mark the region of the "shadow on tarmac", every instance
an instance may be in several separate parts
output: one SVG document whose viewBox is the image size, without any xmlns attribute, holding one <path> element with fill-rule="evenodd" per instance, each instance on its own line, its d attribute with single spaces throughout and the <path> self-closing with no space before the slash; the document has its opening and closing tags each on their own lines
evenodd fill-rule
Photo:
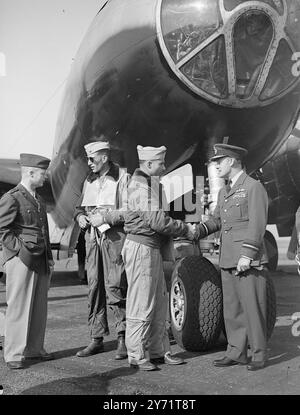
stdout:
<svg viewBox="0 0 300 415">
<path fill-rule="evenodd" d="M 83 346 L 75 348 L 69 349 L 53 352 L 51 353 L 54 355 L 54 359 L 51 361 L 57 360 L 68 357 L 76 356 L 76 353 L 86 347 L 88 345 L 84 346 Z M 115 350 L 116 350 L 117 345 L 117 341 L 112 341 L 105 341 L 105 348 L 104 352 L 109 352 Z M 32 366 L 41 363 L 41 361 L 34 361 L 34 360 L 29 364 L 28 362 L 28 366 Z M 77 358 L 80 359 L 84 359 L 82 358 Z"/>
<path fill-rule="evenodd" d="M 62 296 L 50 297 L 48 298 L 48 302 L 58 301 L 74 299 L 84 298 L 88 297 L 87 296 L 86 292 L 85 294 L 79 295 L 74 295 Z"/>
<path fill-rule="evenodd" d="M 81 285 L 86 286 L 86 284 L 84 284 L 80 281 L 78 276 L 77 271 L 69 271 L 63 270 L 65 271 L 55 271 L 52 276 L 51 278 L 51 282 L 50 287 L 52 288 L 57 287 L 61 287 L 72 286 Z"/>
<path fill-rule="evenodd" d="M 115 369 L 103 373 L 84 377 L 73 377 L 57 380 L 27 389 L 21 392 L 20 395 L 108 395 L 110 382 L 113 378 L 129 376 L 134 374 L 139 370 L 131 367 L 123 367 Z M 135 394 L 139 394 L 137 389 Z"/>
<path fill-rule="evenodd" d="M 291 326 L 285 326 L 283 327 L 275 327 L 271 338 L 268 343 L 269 354 L 268 355 L 268 361 L 267 366 L 279 365 L 279 363 L 286 362 L 290 361 L 295 358 L 299 358 L 300 354 L 299 337 L 292 336 L 291 330 Z M 299 369 L 300 367 L 300 361 L 299 363 Z"/>
</svg>

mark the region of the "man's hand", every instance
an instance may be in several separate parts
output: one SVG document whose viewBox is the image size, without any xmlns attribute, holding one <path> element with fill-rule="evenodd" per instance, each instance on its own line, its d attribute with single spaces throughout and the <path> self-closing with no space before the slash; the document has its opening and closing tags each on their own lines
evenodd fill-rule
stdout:
<svg viewBox="0 0 300 415">
<path fill-rule="evenodd" d="M 90 222 L 92 226 L 97 227 L 98 227 L 105 223 L 103 215 L 100 213 L 96 213 L 98 214 L 91 215 L 90 218 Z"/>
<path fill-rule="evenodd" d="M 249 269 L 250 269 L 251 259 L 249 258 L 241 257 L 237 265 L 237 270 L 236 275 L 237 275 L 246 271 Z"/>
<path fill-rule="evenodd" d="M 80 215 L 78 218 L 78 223 L 81 229 L 86 229 L 88 227 L 89 223 L 89 219 L 88 217 L 84 215 Z"/>
<path fill-rule="evenodd" d="M 196 226 L 195 224 L 193 225 L 189 223 L 187 225 L 189 229 L 187 235 L 186 235 L 188 239 L 192 241 L 196 239 Z"/>
</svg>

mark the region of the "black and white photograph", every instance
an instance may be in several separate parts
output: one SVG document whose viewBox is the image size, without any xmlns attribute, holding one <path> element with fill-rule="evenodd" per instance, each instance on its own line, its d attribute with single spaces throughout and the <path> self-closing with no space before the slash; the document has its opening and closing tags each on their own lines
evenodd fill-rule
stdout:
<svg viewBox="0 0 300 415">
<path fill-rule="evenodd" d="M 99 410 L 129 413 L 176 411 L 199 414 L 209 396 L 211 406 L 219 396 L 294 397 L 300 394 L 300 0 L 0 0 L 0 401 L 24 396 L 90 398 Z"/>
</svg>

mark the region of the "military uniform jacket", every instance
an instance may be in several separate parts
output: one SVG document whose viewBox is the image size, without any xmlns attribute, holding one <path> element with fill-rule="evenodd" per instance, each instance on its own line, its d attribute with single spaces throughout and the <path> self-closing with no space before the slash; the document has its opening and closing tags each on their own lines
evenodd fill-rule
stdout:
<svg viewBox="0 0 300 415">
<path fill-rule="evenodd" d="M 36 199 L 28 192 L 24 186 L 20 184 L 5 194 L 0 200 L 0 241 L 3 247 L 2 258 L 2 265 L 4 265 L 8 260 L 17 255 L 28 268 L 39 273 L 44 273 L 49 271 L 48 260 L 52 260 L 52 255 L 49 238 L 48 221 L 45 206 L 42 199 L 38 194 Z"/>
<path fill-rule="evenodd" d="M 227 193 L 226 186 L 220 190 L 218 197 L 218 201 L 212 218 L 205 222 L 199 225 L 200 238 L 217 231 L 221 230 L 220 239 L 220 261 L 219 263 L 221 268 L 236 268 L 239 259 L 243 256 L 251 259 L 251 266 L 255 267 L 267 262 L 266 253 L 263 240 L 266 229 L 268 210 L 268 199 L 266 191 L 261 183 L 253 179 L 243 172 L 236 182 Z"/>
<path fill-rule="evenodd" d="M 179 220 L 176 220 L 170 217 L 164 209 L 165 204 L 163 191 L 161 185 L 156 177 L 151 177 L 147 175 L 140 169 L 136 169 L 128 185 L 128 208 L 125 213 L 125 222 L 124 229 L 127 234 L 128 239 L 156 248 L 161 248 L 169 239 L 168 237 L 173 237 L 186 236 L 188 232 L 188 225 Z"/>
</svg>

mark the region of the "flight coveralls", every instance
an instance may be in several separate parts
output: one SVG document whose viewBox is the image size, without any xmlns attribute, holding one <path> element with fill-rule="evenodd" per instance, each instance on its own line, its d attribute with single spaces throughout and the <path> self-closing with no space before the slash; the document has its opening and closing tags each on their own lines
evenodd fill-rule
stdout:
<svg viewBox="0 0 300 415">
<path fill-rule="evenodd" d="M 116 163 L 110 162 L 110 167 L 108 173 L 102 176 L 91 173 L 84 184 L 82 197 L 79 204 L 76 208 L 75 219 L 81 214 L 89 215 L 91 212 L 96 213 L 98 209 L 103 215 L 110 213 L 109 217 L 111 228 L 101 235 L 96 228 L 90 226 L 85 233 L 88 289 L 88 307 L 89 311 L 88 316 L 88 322 L 90 330 L 90 335 L 92 339 L 97 339 L 109 334 L 109 328 L 107 318 L 107 304 L 112 310 L 114 315 L 117 334 L 124 334 L 126 327 L 126 303 L 127 281 L 124 266 L 121 255 L 121 252 L 125 238 L 125 234 L 123 228 L 123 216 L 119 212 L 126 203 L 127 199 L 127 184 L 130 176 L 121 168 Z M 97 206 L 81 206 L 81 202 L 83 198 L 85 190 L 88 184 L 95 183 L 96 180 L 99 191 L 99 198 Z"/>
<path fill-rule="evenodd" d="M 47 315 L 47 299 L 50 282 L 50 275 L 49 260 L 53 260 L 50 244 L 46 209 L 42 198 L 37 194 L 35 199 L 23 185 L 20 184 L 2 196 L 0 203 L 0 241 L 3 247 L 2 256 L 6 274 L 6 294 L 7 306 L 5 322 L 5 335 L 4 358 L 6 362 L 15 361 L 21 361 L 25 358 L 37 357 L 45 353 L 44 343 Z"/>
<path fill-rule="evenodd" d="M 247 346 L 249 341 L 252 353 L 252 361 L 266 361 L 267 342 L 267 329 L 266 325 L 267 301 L 266 293 L 267 281 L 267 272 L 264 265 L 268 263 L 263 240 L 266 229 L 268 209 L 268 198 L 265 190 L 261 183 L 253 179 L 243 172 L 229 191 L 224 187 L 219 192 L 217 205 L 211 219 L 199 225 L 200 238 L 220 230 L 220 262 L 223 296 L 224 320 L 228 343 L 226 354 L 228 358 L 243 363 L 247 363 Z M 238 275 L 235 275 L 238 262 L 242 256 L 251 259 L 250 269 Z"/>
<path fill-rule="evenodd" d="M 141 170 L 136 169 L 128 185 L 128 208 L 125 214 L 125 220 L 124 229 L 127 234 L 122 253 L 125 266 L 128 284 L 126 311 L 127 320 L 126 331 L 126 342 L 129 364 L 138 365 L 155 358 L 164 356 L 166 352 L 170 351 L 170 347 L 166 324 L 168 301 L 167 292 L 163 268 L 162 246 L 173 236 L 186 236 L 188 232 L 188 227 L 185 223 L 168 217 L 162 208 L 161 187 L 157 178 L 150 177 Z"/>
</svg>

